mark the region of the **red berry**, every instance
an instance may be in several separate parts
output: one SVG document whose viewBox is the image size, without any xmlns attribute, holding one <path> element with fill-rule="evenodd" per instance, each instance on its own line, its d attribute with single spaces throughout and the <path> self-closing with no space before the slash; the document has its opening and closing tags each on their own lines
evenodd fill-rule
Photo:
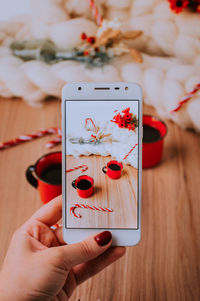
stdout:
<svg viewBox="0 0 200 301">
<path fill-rule="evenodd" d="M 95 41 L 95 37 L 92 36 L 87 38 L 88 43 L 93 44 Z"/>
<path fill-rule="evenodd" d="M 84 54 L 85 56 L 89 55 L 89 51 L 85 50 L 84 49 Z"/>
<path fill-rule="evenodd" d="M 83 40 L 86 40 L 87 39 L 87 35 L 83 32 L 81 35 L 81 39 Z"/>
</svg>

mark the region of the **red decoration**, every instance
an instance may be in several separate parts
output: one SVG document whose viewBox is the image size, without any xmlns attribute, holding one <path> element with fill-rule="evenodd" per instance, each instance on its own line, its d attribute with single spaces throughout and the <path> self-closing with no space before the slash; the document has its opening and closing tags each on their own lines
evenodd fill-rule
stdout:
<svg viewBox="0 0 200 301">
<path fill-rule="evenodd" d="M 130 108 L 128 107 L 121 112 L 124 114 L 118 113 L 116 114 L 111 121 L 112 122 L 116 123 L 120 128 L 127 128 L 129 130 L 134 130 L 137 126 L 137 120 L 136 116 L 131 113 L 130 112 Z"/>
<path fill-rule="evenodd" d="M 4 150 L 5 149 L 22 143 L 36 139 L 44 136 L 50 134 L 58 134 L 59 140 L 61 136 L 61 129 L 59 128 L 52 127 L 50 128 L 45 129 L 35 132 L 34 132 L 30 134 L 22 135 L 14 139 L 12 139 L 8 141 L 0 143 L 0 150 Z"/>
<path fill-rule="evenodd" d="M 71 215 L 77 218 L 81 218 L 81 215 L 79 213 L 75 213 L 75 209 L 78 208 L 82 208 L 87 209 L 94 210 L 102 212 L 109 212 L 107 213 L 113 212 L 113 209 L 109 208 L 106 208 L 98 206 L 93 206 L 85 204 L 81 204 L 78 203 L 74 204 L 71 208 L 70 206 L 70 211 Z"/>
<path fill-rule="evenodd" d="M 95 43 L 95 37 L 91 36 L 87 38 L 88 43 L 93 44 Z"/>
<path fill-rule="evenodd" d="M 200 0 L 168 0 L 170 4 L 170 7 L 174 12 L 178 14 L 179 13 L 183 11 L 183 9 L 188 8 L 189 8 L 195 11 L 200 13 Z"/>
<path fill-rule="evenodd" d="M 138 146 L 137 142 L 129 151 L 124 157 L 122 160 L 128 159 L 127 158 L 135 148 L 137 146 Z"/>
<path fill-rule="evenodd" d="M 81 39 L 83 40 L 86 40 L 87 39 L 87 35 L 83 32 L 81 35 Z"/>
<path fill-rule="evenodd" d="M 200 83 L 199 83 L 197 84 L 196 84 L 194 88 L 181 99 L 177 105 L 177 107 L 171 111 L 172 114 L 180 110 L 184 104 L 190 100 L 200 89 Z"/>
<path fill-rule="evenodd" d="M 70 172 L 78 169 L 81 169 L 81 172 L 83 172 L 87 170 L 88 168 L 88 166 L 86 165 L 81 165 L 79 166 L 78 166 L 71 168 L 67 170 L 66 171 L 66 172 Z"/>
<path fill-rule="evenodd" d="M 95 18 L 97 25 L 100 26 L 102 25 L 102 17 L 98 9 L 94 0 L 88 0 L 92 11 L 92 13 Z"/>
<path fill-rule="evenodd" d="M 171 0 L 169 1 L 170 3 L 170 7 L 175 13 L 179 13 L 185 8 L 188 6 L 189 2 L 188 0 Z"/>
<path fill-rule="evenodd" d="M 91 130 L 95 132 L 96 133 L 98 133 L 98 129 L 93 120 L 91 119 L 93 118 L 86 118 L 85 121 L 85 127 L 87 131 L 91 131 Z M 88 128 L 88 125 L 89 121 L 92 125 L 92 129 Z"/>
<path fill-rule="evenodd" d="M 62 135 L 58 135 L 56 138 L 48 142 L 47 142 L 45 146 L 48 148 L 52 148 L 55 147 L 55 146 L 60 144 L 62 140 Z"/>
<path fill-rule="evenodd" d="M 85 56 L 89 55 L 89 51 L 85 50 L 84 53 Z"/>
</svg>

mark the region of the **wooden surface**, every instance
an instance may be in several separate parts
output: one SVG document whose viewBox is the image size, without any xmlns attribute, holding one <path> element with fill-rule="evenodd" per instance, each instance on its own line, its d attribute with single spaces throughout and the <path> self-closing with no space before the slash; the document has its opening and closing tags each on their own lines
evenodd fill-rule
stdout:
<svg viewBox="0 0 200 301">
<path fill-rule="evenodd" d="M 142 240 L 137 246 L 127 248 L 127 253 L 122 259 L 79 287 L 73 295 L 71 301 L 153 301 L 157 300 L 164 301 L 200 301 L 200 187 L 199 183 L 200 173 L 200 143 L 199 136 L 192 132 L 183 130 L 171 122 L 167 122 L 168 128 L 168 133 L 166 138 L 163 159 L 160 165 L 152 169 L 144 170 L 143 175 L 142 233 Z M 27 183 L 24 174 L 27 166 L 35 162 L 38 157 L 49 151 L 45 147 L 45 143 L 54 136 L 49 136 L 0 152 L 0 265 L 4 257 L 13 232 L 21 224 L 41 205 L 37 191 Z M 0 102 L 0 140 L 4 140 L 45 127 L 60 125 L 60 101 L 50 102 L 38 109 L 30 107 L 20 100 L 2 100 Z M 156 113 L 150 108 L 144 108 L 146 113 Z M 60 145 L 53 149 L 60 150 Z"/>
<path fill-rule="evenodd" d="M 88 175 L 94 179 L 94 194 L 88 198 L 86 200 L 78 196 L 77 191 L 72 186 L 72 181 L 82 174 L 79 170 L 67 173 L 66 179 L 67 183 L 67 227 L 82 228 L 137 228 L 137 170 L 131 166 L 125 165 L 123 167 L 121 178 L 113 180 L 103 173 L 102 167 L 107 165 L 108 162 L 115 159 L 110 156 L 106 157 L 90 155 L 92 156 L 82 156 L 78 158 L 74 158 L 73 156 L 67 156 L 67 169 L 77 166 L 85 164 L 88 166 L 88 170 L 82 173 Z M 104 207 L 108 207 L 113 209 L 112 213 L 101 212 L 83 209 L 75 209 L 83 216 L 80 218 L 76 218 L 70 214 L 70 208 L 75 203 L 80 203 Z"/>
</svg>

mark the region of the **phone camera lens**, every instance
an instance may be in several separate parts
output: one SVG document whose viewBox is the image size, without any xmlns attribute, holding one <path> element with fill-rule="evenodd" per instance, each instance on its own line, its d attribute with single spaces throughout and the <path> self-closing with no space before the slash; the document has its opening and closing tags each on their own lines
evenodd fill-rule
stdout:
<svg viewBox="0 0 200 301">
<path fill-rule="evenodd" d="M 82 90 L 82 88 L 80 87 L 78 87 L 78 90 Z"/>
</svg>

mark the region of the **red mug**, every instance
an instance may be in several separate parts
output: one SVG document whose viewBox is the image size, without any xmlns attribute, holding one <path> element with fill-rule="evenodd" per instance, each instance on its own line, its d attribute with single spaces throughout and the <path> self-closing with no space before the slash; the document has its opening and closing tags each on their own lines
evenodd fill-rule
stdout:
<svg viewBox="0 0 200 301">
<path fill-rule="evenodd" d="M 143 148 L 142 152 L 143 154 L 142 163 L 142 167 L 145 168 L 153 167 L 159 163 L 161 159 L 163 150 L 164 138 L 166 136 L 167 132 L 167 127 L 165 123 L 159 119 L 153 116 L 149 115 L 143 115 L 143 126 L 146 125 L 151 127 L 155 129 L 159 132 L 160 136 L 158 140 L 150 142 L 144 142 L 143 140 Z"/>
<path fill-rule="evenodd" d="M 49 183 L 49 181 L 42 178 L 41 176 L 45 169 L 46 169 L 51 166 L 57 166 L 62 164 L 62 153 L 60 152 L 52 152 L 54 153 L 49 153 L 39 158 L 35 164 L 28 167 L 26 171 L 26 177 L 28 181 L 31 185 L 39 190 L 40 196 L 41 199 L 43 203 L 46 203 L 62 193 L 62 183 L 56 184 Z"/>
<path fill-rule="evenodd" d="M 107 166 L 104 166 L 102 169 L 102 171 L 106 174 L 112 179 L 116 179 L 120 178 L 123 167 L 122 163 L 121 163 L 117 161 L 109 161 L 107 164 Z"/>
<path fill-rule="evenodd" d="M 82 198 L 86 198 L 90 197 L 93 193 L 93 189 L 94 181 L 92 177 L 85 175 L 81 175 L 72 182 L 72 186 L 77 190 L 78 195 Z"/>
</svg>

